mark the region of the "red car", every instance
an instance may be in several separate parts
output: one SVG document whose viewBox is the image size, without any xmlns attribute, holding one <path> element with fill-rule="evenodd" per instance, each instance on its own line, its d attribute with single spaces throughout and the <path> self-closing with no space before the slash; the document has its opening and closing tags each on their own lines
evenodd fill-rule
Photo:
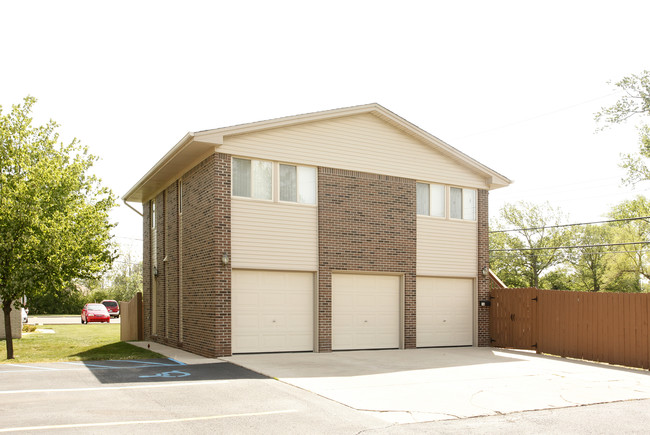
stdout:
<svg viewBox="0 0 650 435">
<path fill-rule="evenodd" d="M 111 317 L 114 317 L 119 318 L 120 312 L 120 310 L 118 302 L 114 300 L 104 300 L 100 303 L 102 304 L 106 307 Z"/>
<path fill-rule="evenodd" d="M 81 315 L 81 324 L 92 322 L 103 322 L 110 323 L 110 316 L 107 309 L 104 305 L 96 303 L 91 303 L 85 305 L 82 310 Z"/>
</svg>

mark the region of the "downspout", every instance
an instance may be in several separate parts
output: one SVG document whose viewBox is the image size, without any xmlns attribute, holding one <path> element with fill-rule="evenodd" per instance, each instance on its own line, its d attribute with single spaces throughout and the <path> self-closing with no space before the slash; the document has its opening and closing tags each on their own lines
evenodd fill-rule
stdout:
<svg viewBox="0 0 650 435">
<path fill-rule="evenodd" d="M 144 217 L 142 213 L 129 204 L 124 198 L 123 200 L 124 204 L 138 214 L 142 217 Z"/>
</svg>

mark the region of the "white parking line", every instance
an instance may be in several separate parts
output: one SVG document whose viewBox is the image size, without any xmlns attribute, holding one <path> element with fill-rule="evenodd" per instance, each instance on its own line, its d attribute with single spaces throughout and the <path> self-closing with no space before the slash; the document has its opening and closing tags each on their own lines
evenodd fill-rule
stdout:
<svg viewBox="0 0 650 435">
<path fill-rule="evenodd" d="M 159 366 L 166 366 L 183 365 L 187 365 L 184 363 L 182 363 L 169 358 L 170 361 L 174 362 L 174 364 L 145 361 L 135 360 L 109 360 L 107 361 L 114 362 L 125 362 L 141 364 Z"/>
<path fill-rule="evenodd" d="M 3 365 L 18 367 L 18 368 L 22 368 L 37 369 L 45 371 L 55 371 L 60 369 L 44 367 L 36 366 L 32 366 L 21 364 L 14 364 L 9 363 Z M 16 372 L 13 370 L 11 371 L 3 371 L 6 372 Z"/>
<path fill-rule="evenodd" d="M 89 367 L 96 368 L 115 369 L 122 368 L 126 368 L 124 367 L 119 367 L 89 363 L 81 362 L 63 362 L 63 364 L 67 364 L 71 365 Z M 133 367 L 128 367 L 131 368 L 135 368 Z"/>
<path fill-rule="evenodd" d="M 71 361 L 62 362 L 56 363 L 59 364 L 69 365 L 81 368 L 87 368 L 91 369 L 95 368 L 112 369 L 119 369 L 142 368 L 154 366 L 167 367 L 171 367 L 186 364 L 170 359 L 174 364 L 164 363 L 147 362 L 135 360 L 111 360 L 111 362 L 129 362 L 135 365 L 125 366 L 113 366 Z M 23 364 L 13 364 L 10 363 L 2 365 L 15 367 L 18 369 L 30 369 L 29 372 L 40 371 L 60 371 L 75 370 L 70 368 L 34 366 Z M 0 370 L 0 373 L 21 373 L 21 370 Z"/>
<path fill-rule="evenodd" d="M 12 394 L 35 393 L 77 392 L 88 391 L 98 392 L 102 390 L 127 390 L 136 389 L 159 388 L 168 388 L 182 386 L 186 387 L 190 386 L 211 385 L 216 384 L 227 383 L 230 381 L 224 380 L 217 380 L 213 381 L 180 382 L 169 382 L 154 384 L 135 385 L 115 387 L 103 387 L 99 386 L 95 387 L 56 389 L 41 389 L 19 390 L 0 391 L 0 395 Z"/>
<path fill-rule="evenodd" d="M 0 432 L 9 432 L 64 429 L 73 428 L 83 428 L 117 426 L 145 424 L 162 424 L 212 420 L 231 418 L 244 417 L 261 416 L 282 414 L 298 412 L 295 410 L 291 409 L 289 410 L 282 410 L 262 412 L 252 413 L 232 414 L 198 417 L 193 417 L 173 419 L 157 420 L 147 420 L 125 421 L 98 423 L 84 423 L 59 425 L 37 426 L 24 427 L 6 428 L 0 429 Z"/>
</svg>

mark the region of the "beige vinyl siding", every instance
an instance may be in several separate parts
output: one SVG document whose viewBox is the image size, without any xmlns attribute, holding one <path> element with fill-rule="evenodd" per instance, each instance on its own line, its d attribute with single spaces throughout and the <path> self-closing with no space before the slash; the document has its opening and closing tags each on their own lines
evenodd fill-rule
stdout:
<svg viewBox="0 0 650 435">
<path fill-rule="evenodd" d="M 382 174 L 434 182 L 477 188 L 487 188 L 486 180 L 477 173 L 370 113 L 314 122 L 224 138 L 224 144 L 217 148 L 218 152 L 240 156 L 256 158 Z"/>
<path fill-rule="evenodd" d="M 417 216 L 417 275 L 460 277 L 474 277 L 477 273 L 477 223 L 433 218 L 424 216 Z"/>
<path fill-rule="evenodd" d="M 307 271 L 314 271 L 318 269 L 318 238 L 317 207 L 309 205 L 278 203 L 232 197 L 232 268 L 255 269 L 265 269 Z"/>
</svg>

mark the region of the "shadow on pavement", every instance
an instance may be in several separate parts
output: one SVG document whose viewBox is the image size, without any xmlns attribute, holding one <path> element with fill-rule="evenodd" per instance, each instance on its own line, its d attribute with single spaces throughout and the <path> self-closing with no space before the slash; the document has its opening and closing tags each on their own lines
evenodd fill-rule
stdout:
<svg viewBox="0 0 650 435">
<path fill-rule="evenodd" d="M 267 377 L 242 367 L 226 362 L 206 364 L 187 365 L 170 359 L 158 359 L 156 360 L 127 360 L 95 361 L 85 361 L 81 364 L 87 367 L 94 376 L 103 384 L 138 383 L 146 383 L 208 381 L 252 379 L 266 379 Z"/>
</svg>

